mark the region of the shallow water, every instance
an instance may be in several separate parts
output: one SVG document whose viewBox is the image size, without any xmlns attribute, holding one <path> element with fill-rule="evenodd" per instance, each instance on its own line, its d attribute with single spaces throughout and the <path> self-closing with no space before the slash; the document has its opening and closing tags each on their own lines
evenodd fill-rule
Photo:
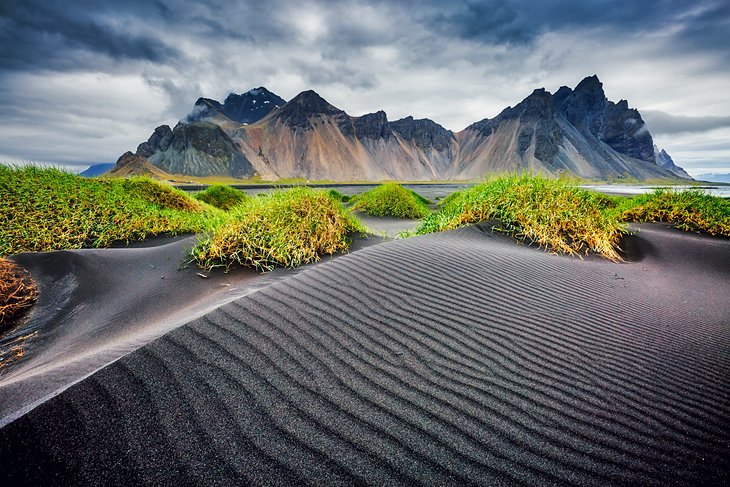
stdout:
<svg viewBox="0 0 730 487">
<path fill-rule="evenodd" d="M 668 188 L 677 190 L 700 189 L 713 196 L 726 197 L 730 197 L 730 186 L 716 186 L 712 185 L 702 186 L 691 186 L 687 185 L 679 186 L 643 185 L 582 185 L 581 187 L 604 193 L 627 195 L 638 195 L 652 192 L 657 188 Z"/>
<path fill-rule="evenodd" d="M 701 189 L 711 195 L 730 198 L 730 186 L 715 185 L 709 184 L 705 186 L 676 185 L 672 186 L 652 185 L 629 185 L 607 184 L 605 185 L 582 185 L 581 187 L 608 194 L 635 195 L 649 193 L 658 188 L 673 188 L 677 190 L 696 189 Z M 404 186 L 415 191 L 429 200 L 436 202 L 455 192 L 472 186 L 476 183 L 434 183 L 432 184 L 404 184 Z M 329 190 L 334 189 L 345 195 L 351 196 L 365 192 L 380 184 L 338 184 L 316 185 L 312 187 Z M 253 187 L 241 185 L 232 185 L 250 195 L 265 193 L 278 187 L 274 185 Z M 203 187 L 182 187 L 181 189 L 192 192 L 199 191 Z M 280 186 L 283 188 L 288 186 Z"/>
<path fill-rule="evenodd" d="M 432 201 L 436 201 L 444 198 L 454 192 L 473 186 L 473 184 L 467 183 L 447 183 L 443 184 L 404 184 L 403 186 L 413 190 L 422 196 Z M 333 189 L 345 195 L 351 196 L 365 192 L 378 186 L 379 184 L 345 184 L 341 185 L 331 185 L 315 186 L 326 190 Z M 234 186 L 251 195 L 268 192 L 272 189 L 268 187 L 262 188 L 240 187 Z"/>
</svg>

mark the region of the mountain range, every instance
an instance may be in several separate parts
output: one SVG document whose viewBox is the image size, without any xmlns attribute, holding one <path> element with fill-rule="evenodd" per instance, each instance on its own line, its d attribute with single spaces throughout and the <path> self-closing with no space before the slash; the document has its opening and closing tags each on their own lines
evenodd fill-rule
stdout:
<svg viewBox="0 0 730 487">
<path fill-rule="evenodd" d="M 704 181 L 713 182 L 730 183 L 730 173 L 705 173 L 697 175 L 697 180 Z"/>
<path fill-rule="evenodd" d="M 365 180 L 474 180 L 496 172 L 532 171 L 552 175 L 567 173 L 590 179 L 635 178 L 690 178 L 665 152 L 655 147 L 652 137 L 639 112 L 623 100 L 615 103 L 607 99 L 597 75 L 584 78 L 574 89 L 563 86 L 554 94 L 539 88 L 514 107 L 508 107 L 494 118 L 484 118 L 455 133 L 428 119 L 405 118 L 389 122 L 384 110 L 354 117 L 331 104 L 314 91 L 304 91 L 287 102 L 262 86 L 239 95 L 230 94 L 223 103 L 207 98 L 198 98 L 192 111 L 173 128 L 165 125 L 156 128 L 148 140 L 139 145 L 134 155 L 166 173 L 196 176 L 226 176 L 272 180 L 283 178 L 342 181 Z M 123 156 L 111 173 L 119 173 L 123 167 L 129 168 L 129 153 Z"/>
</svg>

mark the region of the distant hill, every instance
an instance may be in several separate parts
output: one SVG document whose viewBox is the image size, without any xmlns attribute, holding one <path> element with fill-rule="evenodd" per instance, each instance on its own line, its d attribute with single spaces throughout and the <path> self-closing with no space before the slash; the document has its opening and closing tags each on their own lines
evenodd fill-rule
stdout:
<svg viewBox="0 0 730 487">
<path fill-rule="evenodd" d="M 139 145 L 136 154 L 166 172 L 196 176 L 218 175 L 245 178 L 257 175 L 264 179 L 301 178 L 316 180 L 416 180 L 479 179 L 490 173 L 528 170 L 553 175 L 568 173 L 587 178 L 600 179 L 628 177 L 641 179 L 689 177 L 664 151 L 655 152 L 652 137 L 639 112 L 622 99 L 617 103 L 607 100 L 598 76 L 584 78 L 574 89 L 562 87 L 554 94 L 539 88 L 514 107 L 508 107 L 492 119 L 485 118 L 455 133 L 428 119 L 405 118 L 390 122 L 384 110 L 355 117 L 332 105 L 314 91 L 304 91 L 288 102 L 262 87 L 237 95 L 231 93 L 222 104 L 204 97 L 197 101 L 192 112 L 172 128 L 166 125 L 158 127 L 147 141 Z"/>
<path fill-rule="evenodd" d="M 717 182 L 730 183 L 730 173 L 726 174 L 710 173 L 705 173 L 703 174 L 699 174 L 695 179 L 702 181 Z"/>
<path fill-rule="evenodd" d="M 114 177 L 126 177 L 134 175 L 145 176 L 161 180 L 169 180 L 173 177 L 168 173 L 158 168 L 145 158 L 128 151 L 119 158 L 116 163 L 114 168 L 107 175 Z"/>
<path fill-rule="evenodd" d="M 103 174 L 109 171 L 115 167 L 115 163 L 101 163 L 92 165 L 88 168 L 80 173 L 78 175 L 85 177 L 95 177 Z"/>
</svg>

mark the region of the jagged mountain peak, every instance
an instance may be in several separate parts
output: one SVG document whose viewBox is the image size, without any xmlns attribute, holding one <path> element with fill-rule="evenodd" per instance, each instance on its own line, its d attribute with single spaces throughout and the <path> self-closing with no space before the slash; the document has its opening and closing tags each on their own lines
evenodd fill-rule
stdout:
<svg viewBox="0 0 730 487">
<path fill-rule="evenodd" d="M 586 111 L 599 110 L 604 108 L 607 101 L 603 88 L 603 84 L 598 78 L 596 74 L 585 78 L 580 82 L 566 99 L 568 102 L 578 110 Z"/>
<path fill-rule="evenodd" d="M 277 120 L 284 124 L 294 128 L 301 128 L 305 130 L 309 130 L 313 127 L 310 119 L 314 117 L 328 116 L 337 118 L 338 125 L 342 125 L 346 130 L 346 135 L 351 135 L 353 131 L 351 119 L 344 111 L 334 106 L 328 102 L 316 92 L 312 90 L 307 90 L 298 94 L 282 107 L 272 116 Z"/>
<path fill-rule="evenodd" d="M 285 109 L 295 107 L 308 113 L 315 114 L 325 114 L 329 115 L 343 112 L 342 110 L 334 106 L 328 102 L 314 90 L 306 90 L 295 96 L 284 108 Z"/>
<path fill-rule="evenodd" d="M 454 138 L 454 134 L 439 124 L 427 118 L 419 119 L 415 119 L 411 115 L 407 117 L 397 120 L 388 124 L 391 130 L 397 133 L 404 139 L 412 142 L 418 147 L 424 150 L 432 148 L 438 151 L 445 151 L 450 145 Z"/>
<path fill-rule="evenodd" d="M 586 92 L 591 91 L 599 91 L 603 92 L 603 84 L 600 80 L 596 74 L 586 77 L 579 82 L 574 91 L 582 91 Z"/>
<path fill-rule="evenodd" d="M 509 106 L 493 119 L 485 118 L 468 126 L 466 130 L 476 130 L 486 136 L 492 133 L 497 126 L 506 120 L 511 120 L 518 119 L 526 121 L 535 120 L 542 118 L 552 118 L 554 109 L 553 106 L 553 96 L 545 88 L 538 88 L 514 107 Z"/>
<path fill-rule="evenodd" d="M 231 121 L 241 124 L 249 124 L 257 122 L 275 109 L 281 107 L 286 103 L 284 99 L 273 93 L 264 87 L 258 87 L 241 94 L 230 93 L 222 104 L 216 100 L 202 97 L 197 100 L 194 106 L 193 111 L 181 120 L 182 123 L 191 123 L 213 118 L 222 115 Z"/>
<path fill-rule="evenodd" d="M 543 88 L 535 89 L 535 90 L 511 111 L 516 112 L 521 116 L 551 116 L 553 111 L 552 94 Z"/>
<path fill-rule="evenodd" d="M 660 149 L 655 143 L 653 147 L 657 165 L 671 172 L 678 177 L 686 179 L 693 179 L 683 168 L 676 165 L 671 157 L 664 149 Z"/>
<path fill-rule="evenodd" d="M 224 102 L 224 106 L 229 107 L 247 103 L 252 105 L 259 104 L 273 104 L 276 106 L 282 106 L 286 103 L 284 99 L 273 93 L 264 87 L 262 86 L 240 94 L 229 93 Z M 246 107 L 250 109 L 255 107 Z"/>
</svg>

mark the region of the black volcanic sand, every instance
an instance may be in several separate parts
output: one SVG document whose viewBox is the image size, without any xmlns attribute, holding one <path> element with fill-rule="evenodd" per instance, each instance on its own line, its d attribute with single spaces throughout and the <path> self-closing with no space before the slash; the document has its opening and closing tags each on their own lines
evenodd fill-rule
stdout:
<svg viewBox="0 0 730 487">
<path fill-rule="evenodd" d="M 8 423 L 34 406 L 79 380 L 169 331 L 227 303 L 294 274 L 300 270 L 280 269 L 264 275 L 250 269 L 233 269 L 228 273 L 218 270 L 211 272 L 202 271 L 193 264 L 186 266 L 187 252 L 196 242 L 196 237 L 155 238 L 123 248 L 105 249 L 88 249 L 15 255 L 12 260 L 29 270 L 38 284 L 40 296 L 26 323 L 1 338 L 0 346 L 30 334 L 30 339 L 23 341 L 26 356 L 23 360 L 5 367 L 0 374 L 0 426 Z M 353 242 L 353 250 L 383 241 L 375 236 Z"/>
<path fill-rule="evenodd" d="M 727 484 L 730 454 L 730 240 L 684 234 L 656 225 L 640 225 L 641 232 L 626 242 L 627 261 L 618 265 L 595 257 L 581 259 L 554 255 L 521 245 L 482 226 L 375 245 L 314 267 L 223 306 L 114 362 L 0 430 L 1 484 L 312 485 L 396 484 L 667 485 Z"/>
<path fill-rule="evenodd" d="M 355 211 L 354 213 L 361 223 L 375 234 L 388 238 L 396 238 L 399 233 L 414 230 L 420 226 L 422 220 L 415 219 L 388 217 L 377 217 L 368 215 L 361 211 Z"/>
</svg>

